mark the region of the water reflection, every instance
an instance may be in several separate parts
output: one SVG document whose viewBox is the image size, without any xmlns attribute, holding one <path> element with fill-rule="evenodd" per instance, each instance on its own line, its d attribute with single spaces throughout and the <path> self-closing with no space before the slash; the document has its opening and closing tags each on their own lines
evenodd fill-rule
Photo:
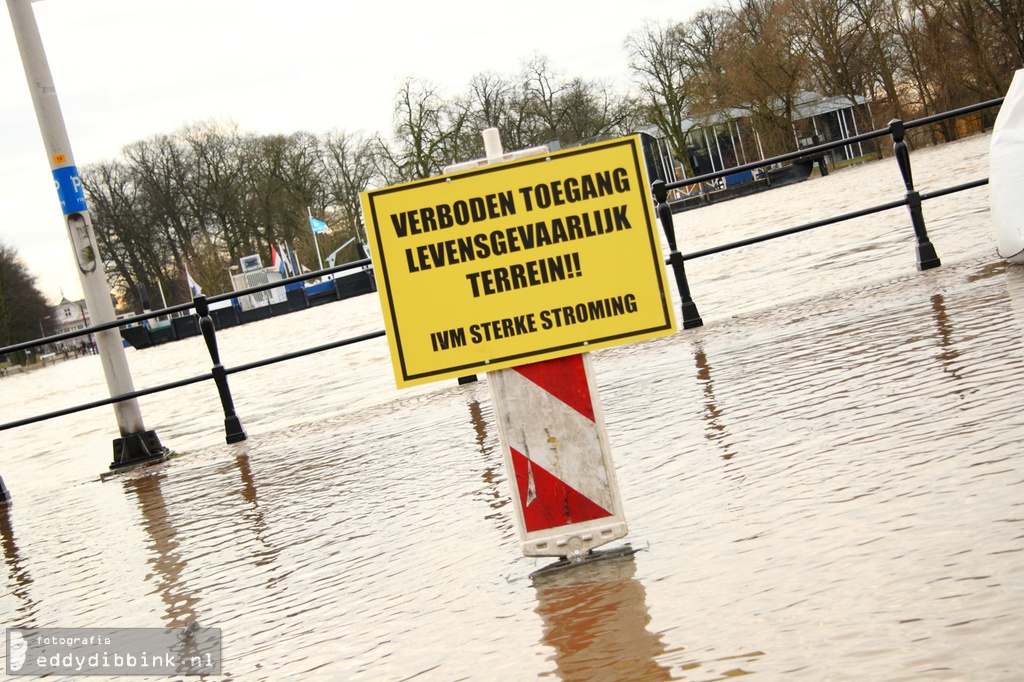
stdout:
<svg viewBox="0 0 1024 682">
<path fill-rule="evenodd" d="M 1007 269 L 1006 276 L 1006 283 L 1011 309 L 1019 334 L 1020 338 L 1024 339 L 1024 265 L 1013 266 Z"/>
<path fill-rule="evenodd" d="M 646 630 L 650 621 L 644 587 L 634 576 L 636 569 L 634 557 L 626 557 L 573 568 L 532 579 L 539 600 L 536 610 L 543 620 L 542 642 L 553 649 L 558 678 L 566 680 L 670 680 L 671 670 L 655 660 L 667 650 L 660 636 Z"/>
<path fill-rule="evenodd" d="M 477 446 L 486 464 L 482 476 L 485 486 L 482 490 L 478 492 L 478 496 L 484 499 L 493 511 L 487 514 L 485 518 L 498 521 L 500 530 L 504 533 L 512 532 L 511 516 L 500 511 L 510 500 L 509 496 L 502 492 L 501 485 L 504 480 L 503 473 L 503 464 L 500 455 L 495 455 L 487 437 L 487 423 L 478 400 L 471 400 L 468 404 L 471 421 L 474 429 Z"/>
<path fill-rule="evenodd" d="M 34 625 L 37 603 L 30 596 L 30 588 L 33 582 L 31 575 L 26 568 L 15 539 L 11 517 L 12 510 L 9 505 L 0 504 L 0 544 L 9 577 L 13 585 L 10 591 L 21 603 L 16 611 L 23 616 L 18 623 L 11 622 L 4 624 L 9 627 L 30 627 Z"/>
<path fill-rule="evenodd" d="M 961 380 L 955 364 L 960 355 L 952 340 L 952 330 L 942 294 L 936 294 L 931 297 L 933 315 L 939 332 L 941 349 L 937 358 L 942 362 L 944 371 L 952 378 L 956 380 Z"/>
<path fill-rule="evenodd" d="M 187 564 L 179 549 L 178 534 L 172 522 L 161 487 L 166 474 L 162 471 L 123 479 L 124 488 L 136 497 L 144 520 L 143 526 L 150 539 L 149 548 L 155 557 L 149 561 L 155 570 L 158 591 L 166 607 L 165 612 L 166 618 L 165 627 L 183 627 L 196 619 L 197 597 L 192 594 L 181 578 Z M 147 579 L 154 577 L 151 573 Z"/>
<path fill-rule="evenodd" d="M 704 419 L 706 426 L 706 438 L 722 447 L 724 454 L 721 455 L 723 459 L 729 460 L 736 454 L 725 439 L 727 433 L 724 425 L 721 420 L 722 412 L 718 405 L 711 376 L 712 370 L 705 353 L 702 345 L 698 343 L 695 347 L 695 358 L 698 382 L 702 387 L 704 398 Z"/>
<path fill-rule="evenodd" d="M 255 511 L 259 509 L 259 505 L 256 487 L 249 460 L 249 455 L 247 447 L 236 453 L 235 461 L 239 471 L 242 483 L 242 487 L 240 493 L 245 502 Z M 259 514 L 257 519 L 259 528 L 266 526 L 263 522 L 262 514 Z"/>
<path fill-rule="evenodd" d="M 256 557 L 254 565 L 260 567 L 271 565 L 276 563 L 281 550 L 267 541 L 268 527 L 263 508 L 260 506 L 255 479 L 251 467 L 247 442 L 243 442 L 232 446 L 235 450 L 235 463 L 238 469 L 242 485 L 239 492 L 248 507 L 243 514 L 244 519 L 248 521 L 256 540 L 266 549 Z"/>
</svg>

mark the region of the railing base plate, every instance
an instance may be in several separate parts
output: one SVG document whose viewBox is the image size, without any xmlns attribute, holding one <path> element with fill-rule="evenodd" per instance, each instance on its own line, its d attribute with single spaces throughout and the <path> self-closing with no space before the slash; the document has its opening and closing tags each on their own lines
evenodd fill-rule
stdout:
<svg viewBox="0 0 1024 682">
<path fill-rule="evenodd" d="M 918 245 L 917 254 L 917 267 L 919 271 L 923 271 L 941 266 L 941 262 L 934 247 L 930 242 Z"/>
<path fill-rule="evenodd" d="M 162 462 L 169 454 L 169 450 L 162 445 L 154 430 L 150 430 L 142 433 L 134 434 L 113 440 L 113 451 L 114 459 L 110 466 L 111 471 L 128 466 Z"/>
<path fill-rule="evenodd" d="M 613 559 L 631 557 L 638 552 L 641 548 L 634 548 L 628 544 L 621 547 L 604 550 L 596 549 L 572 558 L 565 558 L 543 567 L 531 573 L 529 578 L 536 578 L 541 577 L 573 568 Z"/>
</svg>

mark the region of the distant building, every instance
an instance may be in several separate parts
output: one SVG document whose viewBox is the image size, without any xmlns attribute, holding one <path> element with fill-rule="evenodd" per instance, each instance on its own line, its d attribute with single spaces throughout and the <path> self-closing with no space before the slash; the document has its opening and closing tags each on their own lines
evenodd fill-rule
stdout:
<svg viewBox="0 0 1024 682">
<path fill-rule="evenodd" d="M 677 159 L 684 153 L 695 175 L 704 175 L 763 160 L 764 156 L 760 136 L 753 124 L 750 110 L 743 107 L 733 107 L 699 118 L 688 118 L 685 122 L 686 150 L 673 150 Z M 826 97 L 814 92 L 798 93 L 793 103 L 792 126 L 795 150 L 859 135 L 856 112 L 860 112 L 864 119 L 870 120 L 870 103 L 865 97 L 857 96 L 854 102 L 845 97 Z M 870 142 L 866 153 L 863 142 L 831 150 L 828 154 L 830 163 L 854 159 L 876 150 Z M 675 179 L 686 179 L 685 166 L 676 163 Z M 664 137 L 655 127 L 645 131 L 659 138 Z"/>
<path fill-rule="evenodd" d="M 92 323 L 85 300 L 73 301 L 63 298 L 59 304 L 53 308 L 51 318 L 56 324 L 55 333 L 66 333 L 84 329 Z M 91 345 L 94 340 L 91 335 L 65 340 L 64 344 L 73 345 L 85 342 Z"/>
</svg>

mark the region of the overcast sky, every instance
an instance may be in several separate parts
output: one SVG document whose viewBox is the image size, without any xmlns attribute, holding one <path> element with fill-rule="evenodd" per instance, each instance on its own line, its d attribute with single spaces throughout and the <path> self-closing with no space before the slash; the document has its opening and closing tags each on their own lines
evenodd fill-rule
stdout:
<svg viewBox="0 0 1024 682">
<path fill-rule="evenodd" d="M 488 71 L 511 75 L 533 54 L 547 55 L 553 68 L 568 75 L 612 80 L 624 90 L 628 84 L 627 58 L 623 45 L 626 36 L 649 21 L 683 20 L 708 3 L 703 0 L 542 0 L 520 0 L 514 3 L 474 2 L 344 2 L 324 0 L 181 0 L 166 2 L 129 0 L 43 0 L 32 4 L 78 167 L 117 157 L 125 145 L 193 123 L 214 120 L 237 122 L 243 131 L 265 134 L 307 131 L 318 134 L 334 129 L 390 134 L 393 97 L 406 76 L 435 82 L 448 96 L 464 90 L 473 74 Z M 56 304 L 62 292 L 70 299 L 81 298 L 81 290 L 9 16 L 0 22 L 0 241 L 18 250 L 45 296 Z"/>
</svg>

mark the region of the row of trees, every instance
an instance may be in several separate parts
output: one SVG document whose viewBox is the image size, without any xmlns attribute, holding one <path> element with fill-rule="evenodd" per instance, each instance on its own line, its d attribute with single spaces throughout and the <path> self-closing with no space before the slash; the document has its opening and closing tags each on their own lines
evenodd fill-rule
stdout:
<svg viewBox="0 0 1024 682">
<path fill-rule="evenodd" d="M 717 112 L 743 106 L 769 155 L 791 150 L 796 98 L 802 90 L 870 99 L 872 120 L 859 121 L 862 131 L 883 126 L 893 117 L 912 118 L 1003 95 L 1024 56 L 1024 4 L 1019 0 L 735 0 L 679 22 L 651 23 L 625 38 L 634 91 L 620 94 L 611 84 L 558 74 L 545 57 L 533 57 L 513 76 L 482 72 L 472 78 L 464 91 L 451 97 L 426 80 L 406 80 L 395 97 L 392 137 L 341 132 L 263 136 L 240 132 L 233 126 L 208 122 L 128 145 L 119 159 L 84 168 L 83 178 L 112 285 L 124 293 L 127 305 L 136 309 L 138 284 L 153 292 L 158 281 L 171 302 L 186 298 L 185 267 L 207 292 L 229 290 L 229 268 L 240 256 L 259 252 L 268 263 L 271 246 L 286 241 L 307 266 L 317 262 L 306 210 L 332 227 L 319 246 L 325 254 L 362 232 L 359 193 L 368 188 L 437 175 L 447 164 L 483 156 L 481 129 L 497 126 L 507 150 L 558 141 L 564 146 L 604 136 L 626 134 L 653 122 L 677 151 L 685 149 L 685 129 Z"/>
<path fill-rule="evenodd" d="M 365 188 L 375 172 L 371 152 L 372 140 L 338 131 L 320 136 L 305 133 L 265 136 L 239 132 L 235 126 L 211 123 L 186 127 L 171 135 L 161 135 L 124 147 L 121 158 L 85 167 L 81 174 L 111 286 L 121 291 L 128 308 L 139 309 L 140 286 L 153 298 L 161 290 L 171 304 L 188 298 L 185 270 L 208 292 L 230 291 L 230 268 L 243 256 L 259 252 L 267 265 L 271 247 L 287 242 L 303 263 L 316 269 L 317 257 L 307 213 L 328 221 L 336 229 L 319 244 L 328 253 L 353 234 L 359 222 L 358 192 Z"/>
<path fill-rule="evenodd" d="M 878 129 L 894 117 L 907 118 L 938 113 L 1004 95 L 1015 70 L 1024 64 L 1024 4 L 1019 0 L 735 0 L 729 4 L 701 11 L 685 22 L 648 25 L 627 37 L 626 44 L 645 119 L 657 124 L 677 150 L 685 149 L 687 118 L 699 120 L 731 107 L 745 107 L 770 156 L 792 150 L 794 103 L 802 90 L 854 98 L 867 96 L 874 120 L 860 120 L 860 130 Z M 955 129 L 949 127 L 935 131 L 948 139 L 955 137 Z"/>
<path fill-rule="evenodd" d="M 189 126 L 169 135 L 160 135 L 126 146 L 120 158 L 82 168 L 82 177 L 111 285 L 122 293 L 126 307 L 138 310 L 140 286 L 152 297 L 161 289 L 170 303 L 187 299 L 186 270 L 208 292 L 230 291 L 230 267 L 242 256 L 259 252 L 267 265 L 273 245 L 288 243 L 302 264 L 316 269 L 317 253 L 308 213 L 330 225 L 330 234 L 318 236 L 320 253 L 326 255 L 356 235 L 364 239 L 359 193 L 368 188 L 438 175 L 447 164 L 483 156 L 482 128 L 498 125 L 506 148 L 518 149 L 556 140 L 569 144 L 595 137 L 628 133 L 637 123 L 635 105 L 606 84 L 558 75 L 543 57 L 525 63 L 522 73 L 513 79 L 485 73 L 473 78 L 467 92 L 449 99 L 429 82 L 410 79 L 403 84 L 395 99 L 393 139 L 339 131 L 266 136 L 240 132 L 236 126 L 212 123 Z M 357 257 L 354 244 L 337 262 Z"/>
</svg>

